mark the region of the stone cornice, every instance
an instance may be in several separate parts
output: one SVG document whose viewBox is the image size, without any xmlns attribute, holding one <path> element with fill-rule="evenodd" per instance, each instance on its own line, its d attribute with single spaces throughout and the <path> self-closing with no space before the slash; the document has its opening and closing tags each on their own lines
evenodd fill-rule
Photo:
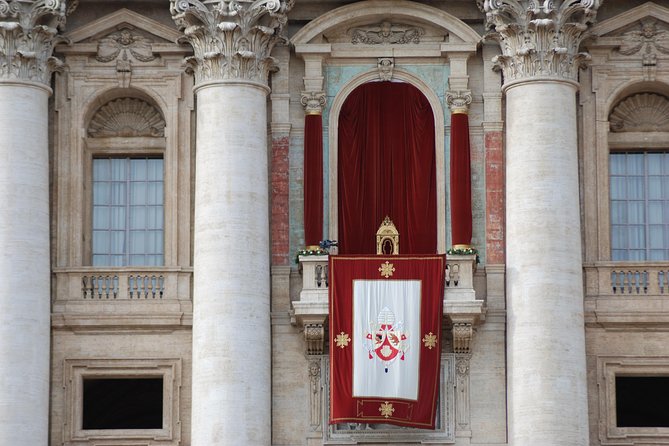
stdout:
<svg viewBox="0 0 669 446">
<path fill-rule="evenodd" d="M 282 31 L 287 22 L 287 13 L 293 6 L 295 0 L 170 0 L 170 11 L 175 22 L 185 35 L 184 40 L 192 45 L 195 54 L 185 60 L 194 73 L 196 84 L 222 80 L 248 80 L 266 85 L 269 72 L 274 66 L 274 60 L 270 55 L 273 48 L 279 41 L 285 41 Z"/>
<path fill-rule="evenodd" d="M 579 66 L 589 58 L 589 54 L 578 51 L 581 41 L 587 36 L 589 26 L 593 23 L 601 0 L 476 0 L 486 15 L 486 23 L 490 31 L 487 37 L 500 43 L 502 54 L 495 57 L 494 61 L 503 71 L 505 84 L 521 80 L 529 80 L 533 78 L 556 78 L 577 81 Z"/>
<path fill-rule="evenodd" d="M 36 82 L 49 85 L 51 73 L 58 70 L 62 67 L 62 63 L 52 56 L 54 45 L 63 39 L 58 33 L 59 28 L 64 25 L 66 14 L 76 7 L 76 1 L 70 3 L 69 9 L 66 0 L 0 0 L 0 81 L 23 81 Z"/>
</svg>

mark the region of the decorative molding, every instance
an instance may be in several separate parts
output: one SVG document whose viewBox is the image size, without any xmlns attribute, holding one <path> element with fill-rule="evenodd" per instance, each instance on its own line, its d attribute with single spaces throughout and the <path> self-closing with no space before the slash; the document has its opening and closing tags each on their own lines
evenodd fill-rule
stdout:
<svg viewBox="0 0 669 446">
<path fill-rule="evenodd" d="M 423 29 L 415 26 L 391 23 L 387 21 L 383 22 L 363 28 L 352 28 L 349 32 L 352 44 L 382 45 L 397 44 L 408 44 L 410 43 L 419 44 L 421 37 L 425 34 Z"/>
<path fill-rule="evenodd" d="M 275 60 L 270 55 L 273 48 L 278 42 L 288 42 L 281 34 L 287 22 L 287 12 L 293 7 L 295 0 L 223 0 L 217 1 L 181 0 L 170 0 L 170 10 L 174 21 L 185 36 L 182 40 L 191 44 L 194 50 L 194 55 L 186 59 L 186 63 L 195 76 L 196 84 L 210 81 L 231 80 L 245 80 L 267 84 L 268 74 L 275 64 Z"/>
<path fill-rule="evenodd" d="M 611 131 L 616 132 L 665 132 L 669 131 L 669 99 L 662 95 L 650 93 L 639 93 L 631 96 L 625 99 L 614 108 L 609 117 L 610 127 Z"/>
<path fill-rule="evenodd" d="M 321 355 L 324 353 L 325 330 L 323 324 L 315 323 L 304 323 L 304 334 L 307 347 L 306 352 L 308 356 Z"/>
<path fill-rule="evenodd" d="M 300 101 L 305 110 L 305 114 L 315 114 L 320 115 L 325 107 L 326 103 L 326 97 L 325 92 L 315 92 L 302 92 Z"/>
<path fill-rule="evenodd" d="M 498 41 L 502 50 L 502 54 L 494 57 L 493 62 L 503 71 L 505 84 L 515 81 L 536 78 L 556 78 L 577 81 L 578 71 L 583 62 L 589 59 L 589 54 L 578 51 L 580 43 L 588 34 L 589 27 L 594 21 L 601 0 L 556 0 L 539 2 L 532 0 L 477 0 L 478 5 L 486 14 L 486 27 L 492 31 L 486 36 L 490 39 Z"/>
<path fill-rule="evenodd" d="M 379 58 L 377 63 L 377 67 L 379 72 L 379 76 L 382 81 L 389 81 L 393 78 L 394 62 L 394 58 Z"/>
<path fill-rule="evenodd" d="M 453 349 L 455 353 L 460 354 L 470 354 L 470 344 L 473 337 L 473 332 L 474 332 L 472 323 L 464 322 L 454 322 L 452 327 L 453 341 Z"/>
<path fill-rule="evenodd" d="M 472 95 L 471 91 L 468 90 L 464 91 L 446 91 L 446 102 L 452 113 L 468 113 L 469 107 L 472 101 Z"/>
<path fill-rule="evenodd" d="M 626 56 L 632 56 L 640 52 L 641 65 L 644 71 L 644 80 L 649 81 L 655 80 L 658 52 L 664 54 L 669 54 L 669 32 L 665 29 L 659 29 L 657 19 L 650 17 L 638 21 L 638 30 L 629 31 L 622 34 L 623 42 L 618 50 L 619 53 Z"/>
<path fill-rule="evenodd" d="M 456 362 L 455 368 L 456 372 L 456 437 L 463 431 L 470 431 L 470 362 L 471 354 L 455 354 Z"/>
<path fill-rule="evenodd" d="M 165 120 L 159 110 L 144 100 L 133 98 L 122 98 L 111 101 L 99 108 L 91 120 L 88 129 L 88 136 L 93 137 L 164 137 Z"/>
<path fill-rule="evenodd" d="M 67 0 L 0 0 L 0 80 L 20 80 L 38 82 L 49 85 L 51 73 L 62 69 L 63 65 L 61 61 L 52 56 L 54 45 L 66 39 L 58 35 L 58 30 L 64 26 L 67 13 L 73 11 L 78 2 L 72 2 L 69 9 Z"/>
<path fill-rule="evenodd" d="M 116 70 L 120 88 L 127 88 L 130 86 L 132 71 L 132 59 L 142 62 L 150 62 L 156 58 L 152 51 L 151 41 L 147 38 L 143 36 L 133 32 L 131 27 L 126 25 L 124 28 L 101 39 L 98 43 L 98 48 L 96 60 L 103 63 L 111 62 L 116 60 Z"/>
<path fill-rule="evenodd" d="M 321 424 L 322 389 L 321 378 L 321 358 L 311 359 L 308 362 L 308 372 L 310 384 L 310 427 L 312 431 L 319 431 Z"/>
</svg>

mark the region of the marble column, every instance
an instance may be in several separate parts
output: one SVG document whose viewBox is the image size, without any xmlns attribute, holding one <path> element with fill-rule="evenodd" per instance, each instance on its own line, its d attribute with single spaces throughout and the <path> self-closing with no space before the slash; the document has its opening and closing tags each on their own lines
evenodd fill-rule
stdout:
<svg viewBox="0 0 669 446">
<path fill-rule="evenodd" d="M 280 37 L 293 1 L 262 0 L 203 2 L 196 0 L 171 0 L 171 14 L 195 51 L 188 63 L 194 74 L 197 99 L 196 175 L 195 188 L 192 431 L 192 446 L 253 445 L 269 445 L 271 441 L 270 277 L 267 116 L 268 75 L 273 63 L 270 53 Z"/>
<path fill-rule="evenodd" d="M 537 2 L 529 0 L 486 0 L 483 4 L 492 36 L 501 42 L 502 54 L 495 59 L 503 71 L 506 100 L 506 160 L 507 278 L 508 340 L 507 344 L 509 443 L 515 446 L 584 446 L 589 445 L 583 305 L 583 290 L 577 149 L 576 104 L 577 79 L 579 67 L 586 55 L 577 50 L 599 6 L 599 0 Z"/>
<path fill-rule="evenodd" d="M 65 3 L 58 1 L 7 2 L 0 0 L 0 204 L 0 356 L 0 445 L 42 446 L 48 444 L 50 340 L 50 258 L 49 223 L 48 98 L 51 93 L 49 84 L 52 71 L 58 64 L 51 56 L 59 27 L 65 18 Z"/>
</svg>

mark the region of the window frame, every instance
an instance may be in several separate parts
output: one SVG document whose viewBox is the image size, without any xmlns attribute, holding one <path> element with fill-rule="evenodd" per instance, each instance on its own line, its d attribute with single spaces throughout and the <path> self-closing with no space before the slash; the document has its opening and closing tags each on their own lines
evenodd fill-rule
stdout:
<svg viewBox="0 0 669 446">
<path fill-rule="evenodd" d="M 663 154 L 669 157 L 669 150 L 656 149 L 654 150 L 649 150 L 645 148 L 633 149 L 610 150 L 608 158 L 608 192 L 609 228 L 609 250 L 611 260 L 617 262 L 647 262 L 668 261 L 669 257 L 666 253 L 669 249 L 669 240 L 665 240 L 665 243 L 662 248 L 665 252 L 665 258 L 654 260 L 650 258 L 653 248 L 650 241 L 650 230 L 651 225 L 649 213 L 651 201 L 669 202 L 669 197 L 662 200 L 657 200 L 649 198 L 649 180 L 652 175 L 649 170 L 649 154 Z M 643 207 L 644 222 L 635 226 L 643 226 L 644 230 L 644 247 L 635 250 L 639 251 L 644 250 L 644 259 L 626 259 L 614 260 L 613 257 L 614 246 L 613 235 L 614 224 L 612 212 L 612 205 L 614 200 L 612 194 L 612 180 L 614 176 L 611 167 L 613 155 L 624 155 L 630 155 L 638 154 L 643 155 L 643 194 L 643 199 L 637 200 L 622 199 L 616 200 L 628 203 L 632 201 L 638 201 L 643 202 Z M 623 175 L 614 175 L 619 177 L 626 178 L 640 175 L 629 175 L 626 173 Z M 617 249 L 621 251 L 632 251 L 628 242 L 628 247 Z M 663 222 L 659 225 L 669 227 L 669 221 L 665 221 L 663 215 Z M 616 226 L 630 227 L 630 224 L 622 224 L 616 223 Z M 665 176 L 669 179 L 669 173 Z M 661 178 L 666 175 L 660 175 Z M 629 232 L 626 233 L 629 238 Z"/>
<path fill-rule="evenodd" d="M 631 356 L 597 356 L 597 386 L 599 410 L 599 437 L 603 445 L 618 444 L 622 441 L 626 444 L 669 444 L 669 427 L 618 427 L 616 415 L 616 376 L 669 376 L 669 356 Z"/>
<path fill-rule="evenodd" d="M 165 137 L 111 137 L 107 138 L 86 138 L 85 142 L 84 177 L 84 198 L 82 254 L 84 264 L 98 269 L 139 268 L 162 268 L 174 263 L 168 254 L 169 248 L 169 241 L 176 237 L 175 227 L 168 216 L 172 214 L 174 203 L 168 197 L 175 192 L 172 178 L 170 174 L 166 140 Z M 93 238 L 93 161 L 97 158 L 163 158 L 163 264 L 154 266 L 138 265 L 110 266 L 93 266 L 92 250 Z"/>
<path fill-rule="evenodd" d="M 163 359 L 64 359 L 64 380 L 65 414 L 63 422 L 64 445 L 92 445 L 105 440 L 123 440 L 140 441 L 148 446 L 175 446 L 181 443 L 180 418 L 180 391 L 182 384 L 182 359 L 167 358 Z M 83 382 L 85 378 L 158 378 L 163 378 L 163 429 L 83 429 Z"/>
</svg>

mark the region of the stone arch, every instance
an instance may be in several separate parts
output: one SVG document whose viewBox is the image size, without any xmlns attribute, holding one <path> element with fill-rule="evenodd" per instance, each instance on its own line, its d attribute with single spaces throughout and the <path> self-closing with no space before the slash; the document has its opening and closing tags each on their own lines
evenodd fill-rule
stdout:
<svg viewBox="0 0 669 446">
<path fill-rule="evenodd" d="M 387 18 L 404 19 L 411 21 L 419 21 L 449 32 L 449 36 L 460 42 L 479 43 L 482 37 L 465 23 L 456 17 L 442 10 L 422 4 L 403 0 L 382 0 L 378 1 L 359 2 L 341 7 L 311 21 L 301 29 L 290 40 L 295 45 L 317 43 L 318 38 L 328 31 L 342 25 L 353 26 L 360 23 Z"/>
<path fill-rule="evenodd" d="M 444 153 L 444 113 L 441 102 L 438 96 L 425 82 L 415 75 L 400 69 L 394 69 L 393 74 L 393 79 L 409 83 L 418 89 L 427 99 L 431 106 L 435 122 L 435 151 L 437 188 L 436 192 L 437 206 L 437 228 L 439 229 L 437 237 L 437 246 L 438 252 L 446 252 L 446 231 L 441 229 L 446 229 L 446 169 Z M 337 240 L 338 234 L 338 126 L 341 109 L 348 96 L 359 86 L 372 81 L 378 81 L 378 70 L 370 70 L 356 76 L 347 82 L 334 98 L 329 114 L 329 200 L 330 230 L 329 238 Z"/>
</svg>

